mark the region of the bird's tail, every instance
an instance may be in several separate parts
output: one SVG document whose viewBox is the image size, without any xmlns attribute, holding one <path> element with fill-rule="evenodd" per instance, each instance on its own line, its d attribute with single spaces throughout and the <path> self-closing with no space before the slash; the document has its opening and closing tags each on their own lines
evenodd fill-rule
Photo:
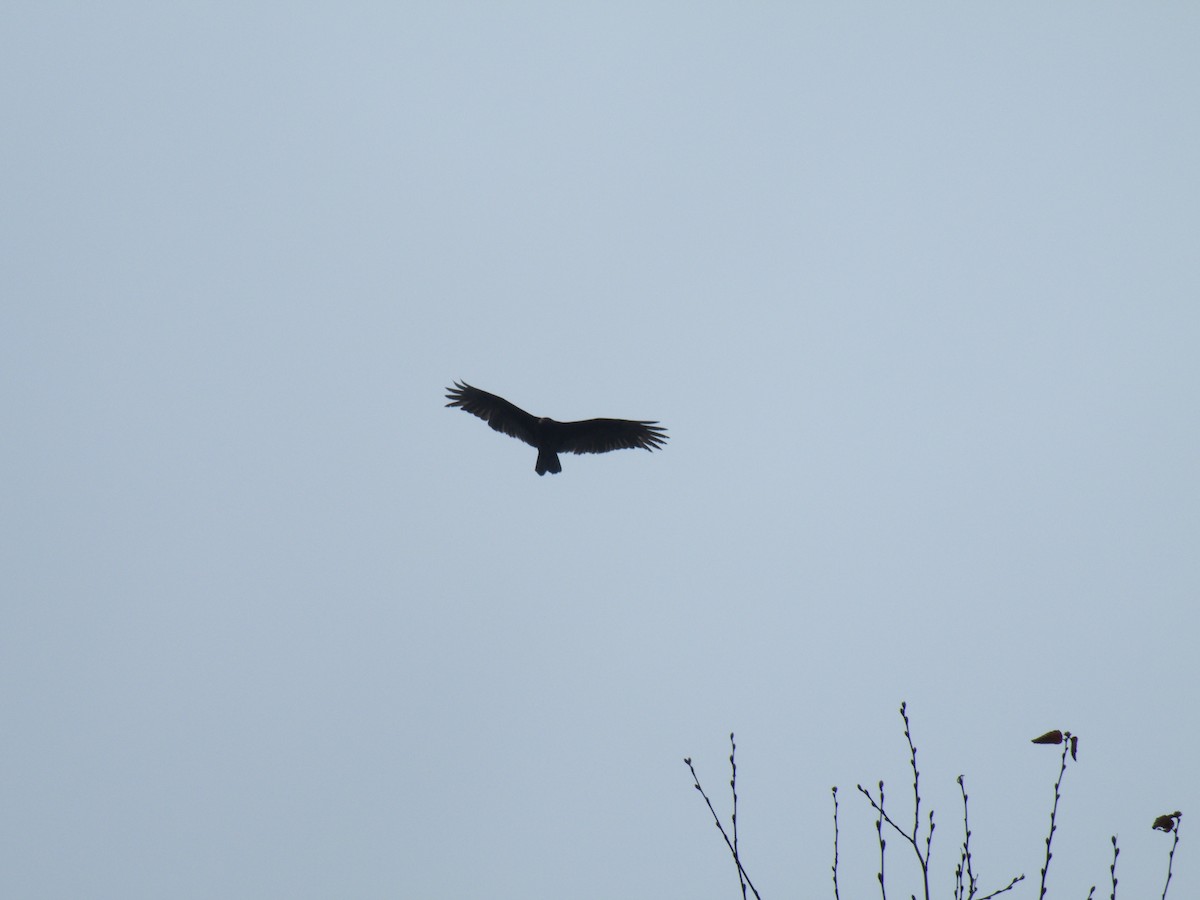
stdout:
<svg viewBox="0 0 1200 900">
<path fill-rule="evenodd" d="M 543 475 L 547 472 L 554 474 L 561 473 L 562 469 L 557 452 L 547 449 L 539 449 L 535 470 L 539 476 Z"/>
</svg>

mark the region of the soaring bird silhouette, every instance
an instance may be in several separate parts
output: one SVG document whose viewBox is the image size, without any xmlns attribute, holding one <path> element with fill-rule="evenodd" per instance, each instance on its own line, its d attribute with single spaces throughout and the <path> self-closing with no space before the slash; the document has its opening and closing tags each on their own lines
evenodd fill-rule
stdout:
<svg viewBox="0 0 1200 900">
<path fill-rule="evenodd" d="M 566 452 L 578 454 L 607 452 L 619 449 L 641 448 L 650 451 L 664 446 L 667 440 L 666 429 L 659 426 L 657 422 L 604 418 L 567 422 L 559 422 L 546 417 L 536 417 L 502 398 L 461 382 L 455 382 L 455 387 L 447 389 L 448 407 L 458 407 L 484 420 L 492 429 L 519 439 L 538 449 L 535 471 L 540 476 L 548 472 L 555 474 L 563 471 L 557 454 Z"/>
</svg>

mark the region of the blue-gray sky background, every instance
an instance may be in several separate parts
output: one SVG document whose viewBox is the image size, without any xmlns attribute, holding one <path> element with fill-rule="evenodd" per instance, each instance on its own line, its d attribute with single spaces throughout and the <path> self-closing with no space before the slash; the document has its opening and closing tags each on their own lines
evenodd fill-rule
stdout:
<svg viewBox="0 0 1200 900">
<path fill-rule="evenodd" d="M 305 897 L 721 898 L 739 894 L 733 867 L 681 760 L 689 754 L 724 811 L 729 731 L 737 731 L 744 859 L 764 896 L 831 897 L 832 785 L 841 786 L 843 897 L 875 892 L 874 819 L 853 785 L 887 779 L 889 805 L 905 814 L 910 779 L 897 706 L 909 701 L 927 801 L 936 809 L 935 887 L 948 896 L 961 832 L 956 775 L 968 776 L 976 861 L 989 890 L 1024 872 L 1016 897 L 1034 897 L 1059 755 L 1028 740 L 1055 726 L 1081 734 L 1080 762 L 1067 771 L 1050 896 L 1106 895 L 1111 834 L 1121 837 L 1121 893 L 1158 896 L 1170 839 L 1149 829 L 1159 812 L 1198 814 L 1200 513 L 1200 6 L 993 4 L 298 4 L 18 4 L 4 12 L 0 355 L 3 419 L 0 836 L 0 894 L 20 898 Z M 533 450 L 442 404 L 454 378 L 500 394 L 538 415 L 662 419 L 672 437 L 664 452 L 565 458 L 562 476 L 537 478 Z M 1197 894 L 1200 852 L 1184 831 L 1171 897 Z M 907 854 L 891 840 L 896 892 L 914 890 Z"/>
</svg>

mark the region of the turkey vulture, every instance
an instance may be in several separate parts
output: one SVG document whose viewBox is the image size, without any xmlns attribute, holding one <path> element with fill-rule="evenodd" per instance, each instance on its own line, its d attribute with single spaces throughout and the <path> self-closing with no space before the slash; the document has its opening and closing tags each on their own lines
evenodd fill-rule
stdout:
<svg viewBox="0 0 1200 900">
<path fill-rule="evenodd" d="M 640 448 L 650 451 L 662 447 L 667 439 L 666 431 L 655 422 L 604 418 L 565 422 L 532 415 L 500 397 L 483 391 L 462 382 L 455 382 L 455 387 L 447 389 L 448 407 L 458 407 L 484 420 L 495 430 L 519 439 L 539 449 L 535 470 L 540 477 L 547 472 L 554 474 L 562 472 L 558 454 L 564 452 L 579 454 L 606 452 L 619 449 Z"/>
</svg>

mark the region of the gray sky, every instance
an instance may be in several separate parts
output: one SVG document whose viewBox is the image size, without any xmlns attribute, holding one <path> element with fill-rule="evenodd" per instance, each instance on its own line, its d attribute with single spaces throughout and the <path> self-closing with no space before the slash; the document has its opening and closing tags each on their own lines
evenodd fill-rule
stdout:
<svg viewBox="0 0 1200 900">
<path fill-rule="evenodd" d="M 1059 755 L 1028 740 L 1056 726 L 1081 734 L 1080 761 L 1066 773 L 1050 896 L 1106 895 L 1111 834 L 1119 835 L 1121 893 L 1158 896 L 1171 840 L 1149 828 L 1160 812 L 1200 813 L 1195 767 L 1200 508 L 1200 166 L 1200 10 L 1192 4 L 603 4 L 258 5 L 37 3 L 7 9 L 0 38 L 5 136 L 0 146 L 2 483 L 0 894 L 20 898 L 164 897 L 729 898 L 739 893 L 733 868 L 681 761 L 688 754 L 724 810 L 729 731 L 738 732 L 741 837 L 747 866 L 764 896 L 831 896 L 831 785 L 840 785 L 843 897 L 875 892 L 874 819 L 853 785 L 887 779 L 889 806 L 906 817 L 910 776 L 897 707 L 909 701 L 927 803 L 935 807 L 934 886 L 948 896 L 962 828 L 955 777 L 967 775 L 976 865 L 988 890 L 1027 873 L 1015 897 L 1034 897 Z M 536 477 L 533 450 L 442 404 L 453 379 L 466 379 L 541 416 L 659 418 L 671 431 L 665 451 L 565 458 L 562 476 Z M 1184 832 L 1171 897 L 1197 895 L 1197 846 Z M 888 864 L 897 896 L 916 889 L 907 855 L 894 838 Z"/>
</svg>

